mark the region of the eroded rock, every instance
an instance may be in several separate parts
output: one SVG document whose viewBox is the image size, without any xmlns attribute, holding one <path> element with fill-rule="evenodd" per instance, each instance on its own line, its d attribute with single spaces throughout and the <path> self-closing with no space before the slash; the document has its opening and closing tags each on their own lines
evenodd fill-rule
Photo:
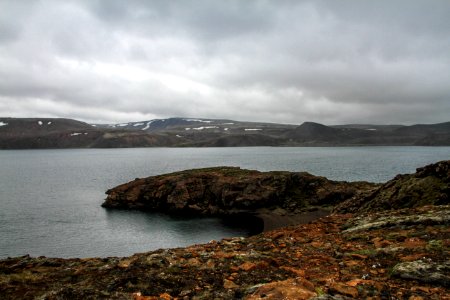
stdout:
<svg viewBox="0 0 450 300">
<path fill-rule="evenodd" d="M 334 211 L 339 213 L 352 212 L 373 212 L 379 210 L 385 210 L 407 208 L 418 207 L 426 205 L 446 205 L 450 204 L 450 160 L 442 161 L 417 169 L 415 174 L 398 175 L 393 179 L 382 185 L 371 194 L 367 196 L 353 198 L 350 200 L 344 201 L 336 206 Z"/>
<path fill-rule="evenodd" d="M 431 283 L 438 284 L 449 287 L 450 285 L 450 261 L 441 262 L 441 263 L 430 261 L 420 260 L 409 262 L 403 262 L 398 264 L 393 268 L 392 272 L 392 276 L 401 278 L 414 280 L 425 283 Z"/>
<path fill-rule="evenodd" d="M 254 292 L 244 299 L 249 300 L 254 300 L 263 299 L 272 300 L 295 299 L 301 300 L 304 299 L 309 299 L 317 295 L 314 289 L 314 285 L 310 282 L 304 279 L 299 278 L 295 278 L 282 281 L 265 284 L 261 286 Z"/>
<path fill-rule="evenodd" d="M 224 215 L 242 212 L 253 212 L 258 209 L 264 208 L 273 210 L 278 215 L 307 210 L 316 207 L 330 207 L 340 202 L 372 191 L 378 185 L 359 181 L 353 183 L 333 181 L 303 172 L 262 172 L 247 170 L 234 167 L 217 167 L 202 169 L 190 170 L 135 180 L 106 191 L 108 195 L 102 206 L 109 208 L 116 208 L 137 209 L 173 213 L 179 213 L 193 215 Z"/>
</svg>

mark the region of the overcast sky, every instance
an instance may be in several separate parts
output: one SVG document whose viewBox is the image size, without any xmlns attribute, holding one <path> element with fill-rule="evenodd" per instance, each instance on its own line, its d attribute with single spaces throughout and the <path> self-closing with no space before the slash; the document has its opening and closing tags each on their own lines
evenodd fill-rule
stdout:
<svg viewBox="0 0 450 300">
<path fill-rule="evenodd" d="M 206 0 L 202 1 L 110 0 L 62 1 L 0 0 L 0 117 L 66 117 L 91 122 L 113 123 L 171 117 L 198 117 L 299 124 L 307 120 L 327 124 L 362 123 L 389 124 L 433 123 L 450 121 L 450 0 L 362 1 L 298 1 Z"/>
</svg>

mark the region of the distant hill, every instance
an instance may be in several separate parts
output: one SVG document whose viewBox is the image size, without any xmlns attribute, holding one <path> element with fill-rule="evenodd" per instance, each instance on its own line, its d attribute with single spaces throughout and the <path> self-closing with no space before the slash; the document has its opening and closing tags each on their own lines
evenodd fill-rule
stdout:
<svg viewBox="0 0 450 300">
<path fill-rule="evenodd" d="M 381 125 L 363 124 L 347 124 L 343 125 L 333 125 L 329 127 L 338 128 L 358 129 L 359 129 L 375 131 L 389 131 L 408 126 L 400 125 Z"/>
<path fill-rule="evenodd" d="M 370 145 L 399 145 L 450 146 L 450 122 L 435 124 L 421 124 L 409 126 L 397 125 L 379 125 L 361 124 L 339 125 L 328 126 L 312 122 L 305 122 L 299 125 L 233 121 L 235 120 L 195 118 L 173 118 L 114 124 L 89 124 L 75 120 L 54 118 L 0 118 L 0 149 L 74 148 L 109 148 L 132 147 L 224 147 L 247 146 L 347 146 Z"/>
<path fill-rule="evenodd" d="M 0 118 L 0 149 L 29 149 L 62 148 L 117 148 L 130 147 L 169 146 L 176 144 L 176 138 L 164 135 L 156 134 L 151 134 L 139 131 L 129 131 L 111 128 L 100 128 L 80 121 L 68 119 L 48 118 Z"/>
<path fill-rule="evenodd" d="M 46 133 L 66 131 L 75 130 L 86 130 L 94 128 L 90 124 L 75 120 L 70 119 L 54 118 L 0 118 L 0 129 L 2 134 L 10 135 L 12 136 L 18 134 L 23 136 L 30 135 L 34 135 L 42 133 Z"/>
</svg>

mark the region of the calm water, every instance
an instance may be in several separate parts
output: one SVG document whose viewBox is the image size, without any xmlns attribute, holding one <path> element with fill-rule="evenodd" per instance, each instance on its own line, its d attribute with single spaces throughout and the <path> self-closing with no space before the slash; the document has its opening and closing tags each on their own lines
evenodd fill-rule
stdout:
<svg viewBox="0 0 450 300">
<path fill-rule="evenodd" d="M 391 147 L 291 148 L 254 147 L 250 148 L 162 148 L 47 150 L 0 151 L 0 257 L 15 256 L 26 254 L 65 257 L 120 256 L 161 248 L 178 247 L 230 236 L 244 236 L 248 234 L 247 229 L 226 227 L 219 219 L 178 219 L 163 215 L 129 211 L 110 211 L 100 207 L 107 189 L 136 178 L 192 168 L 223 165 L 254 169 L 263 171 L 272 170 L 304 171 L 338 180 L 363 180 L 381 182 L 388 180 L 398 173 L 411 173 L 418 167 L 441 160 L 450 159 L 450 147 Z"/>
</svg>

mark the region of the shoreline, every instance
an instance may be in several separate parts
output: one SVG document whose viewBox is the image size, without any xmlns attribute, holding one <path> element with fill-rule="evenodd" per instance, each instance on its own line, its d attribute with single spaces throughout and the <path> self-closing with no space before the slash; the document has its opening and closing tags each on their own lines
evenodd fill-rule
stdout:
<svg viewBox="0 0 450 300">
<path fill-rule="evenodd" d="M 331 209 L 318 208 L 317 209 L 310 211 L 303 212 L 294 214 L 290 213 L 283 214 L 279 214 L 272 212 L 266 212 L 264 211 L 257 213 L 256 217 L 260 218 L 263 223 L 263 232 L 267 232 L 285 227 L 298 225 L 302 224 L 306 224 L 327 216 L 331 214 Z"/>
<path fill-rule="evenodd" d="M 125 257 L 89 258 L 73 258 L 69 259 L 26 256 L 0 259 L 0 294 L 3 299 L 115 299 L 119 300 L 186 299 L 315 299 L 363 299 L 371 298 L 384 299 L 388 295 L 398 299 L 443 299 L 448 293 L 448 230 L 450 205 L 445 205 L 375 212 L 368 214 L 332 214 L 314 222 L 281 228 L 246 238 L 229 238 L 181 248 L 163 249 L 135 254 Z M 314 217 L 316 212 L 305 214 Z"/>
<path fill-rule="evenodd" d="M 262 233 L 266 233 L 274 230 L 281 229 L 286 227 L 299 225 L 303 224 L 307 224 L 328 216 L 332 213 L 331 209 L 321 208 L 316 208 L 313 210 L 296 213 L 289 213 L 282 210 L 273 210 L 261 209 L 254 212 L 243 212 L 227 215 L 222 215 L 216 216 L 223 221 L 225 226 L 234 227 L 244 227 L 249 233 L 247 237 L 251 237 Z"/>
</svg>

